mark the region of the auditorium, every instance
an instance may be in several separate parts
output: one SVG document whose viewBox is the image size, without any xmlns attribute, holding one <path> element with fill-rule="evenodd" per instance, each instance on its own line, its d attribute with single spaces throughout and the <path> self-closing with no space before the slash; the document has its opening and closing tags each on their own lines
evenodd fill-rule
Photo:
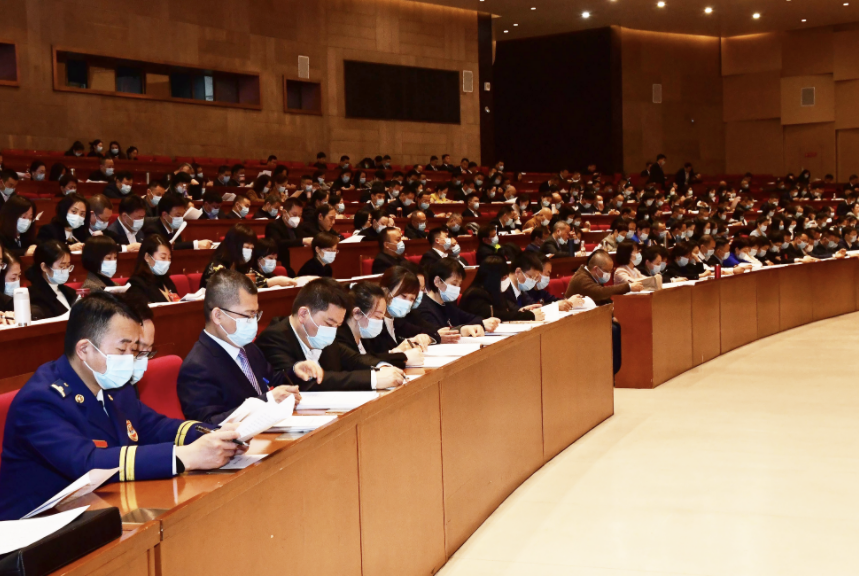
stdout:
<svg viewBox="0 0 859 576">
<path fill-rule="evenodd" d="M 0 575 L 179 576 L 231 574 L 325 576 L 760 576 L 857 574 L 859 431 L 859 7 L 853 0 L 574 0 L 113 0 L 1 0 L 0 7 Z"/>
</svg>

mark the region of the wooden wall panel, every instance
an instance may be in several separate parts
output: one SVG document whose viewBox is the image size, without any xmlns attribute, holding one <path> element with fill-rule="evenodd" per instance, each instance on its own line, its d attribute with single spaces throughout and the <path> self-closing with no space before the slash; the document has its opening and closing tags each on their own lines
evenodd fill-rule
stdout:
<svg viewBox="0 0 859 576">
<path fill-rule="evenodd" d="M 285 160 L 311 160 L 322 149 L 332 158 L 345 153 L 354 158 L 390 153 L 395 164 L 426 163 L 430 154 L 450 153 L 480 162 L 479 93 L 461 94 L 462 124 L 450 125 L 348 120 L 344 117 L 342 60 L 347 59 L 477 72 L 477 12 L 403 0 L 260 0 L 250 3 L 239 0 L 190 0 L 183 2 L 160 0 L 138 3 L 124 0 L 108 4 L 98 0 L 26 2 L 3 1 L 0 36 L 19 43 L 22 88 L 2 92 L 0 147 L 67 150 L 73 140 L 116 139 L 124 146 L 137 145 L 142 154 L 158 154 L 263 158 L 272 153 Z M 164 61 L 261 74 L 262 112 L 56 92 L 52 91 L 51 45 L 148 61 Z M 297 56 L 310 56 L 311 79 L 324 83 L 325 117 L 288 115 L 283 112 L 282 76 L 297 77 Z M 403 133 L 433 133 L 436 139 L 421 146 L 403 146 Z M 342 129 L 363 131 L 361 139 L 344 136 Z"/>
<path fill-rule="evenodd" d="M 835 84 L 831 74 L 784 77 L 781 80 L 781 120 L 783 125 L 807 123 L 835 122 Z M 801 106 L 801 89 L 809 87 L 815 87 L 815 104 L 811 106 Z"/>
<path fill-rule="evenodd" d="M 847 31 L 841 31 L 833 33 L 833 74 L 836 81 L 855 79 L 859 79 L 859 30 L 851 30 Z"/>
<path fill-rule="evenodd" d="M 726 143 L 726 172 L 734 174 L 748 171 L 764 174 L 782 174 L 784 169 L 783 127 L 778 119 L 770 120 L 735 122 L 726 123 L 725 139 Z"/>
<path fill-rule="evenodd" d="M 842 81 L 835 82 L 835 117 L 836 129 L 840 130 L 852 128 L 859 128 L 859 95 L 859 80 Z"/>
<path fill-rule="evenodd" d="M 827 173 L 835 174 L 836 168 L 836 135 L 834 122 L 814 124 L 805 124 L 789 126 L 784 126 L 784 170 L 798 173 L 805 168 L 811 170 L 812 174 L 821 177 Z"/>
<path fill-rule="evenodd" d="M 721 39 L 722 76 L 727 76 L 731 75 L 757 73 L 769 71 L 780 71 L 782 67 L 782 35 L 777 33 L 765 33 L 725 38 Z"/>
<path fill-rule="evenodd" d="M 723 121 L 728 122 L 779 118 L 781 114 L 781 75 L 779 71 L 766 71 L 761 73 L 727 76 L 723 78 Z"/>
<path fill-rule="evenodd" d="M 846 180 L 851 174 L 859 174 L 859 129 L 851 130 L 837 130 L 837 164 L 838 176 L 840 180 Z"/>
<path fill-rule="evenodd" d="M 817 28 L 812 30 L 788 32 L 782 44 L 782 76 L 794 76 L 828 74 L 833 73 L 833 40 L 834 34 L 831 28 Z"/>
</svg>

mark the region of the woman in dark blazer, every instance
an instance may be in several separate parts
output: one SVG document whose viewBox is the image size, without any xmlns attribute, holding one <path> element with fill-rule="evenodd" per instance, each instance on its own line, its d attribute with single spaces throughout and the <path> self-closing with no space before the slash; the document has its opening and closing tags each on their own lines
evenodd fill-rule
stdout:
<svg viewBox="0 0 859 576">
<path fill-rule="evenodd" d="M 417 315 L 424 321 L 437 329 L 450 328 L 460 333 L 461 336 L 482 336 L 485 328 L 497 328 L 497 318 L 486 319 L 461 309 L 456 303 L 459 295 L 459 288 L 465 276 L 465 270 L 459 262 L 451 258 L 443 258 L 431 266 L 426 279 L 426 295 L 416 310 Z"/>
<path fill-rule="evenodd" d="M 5 203 L 0 211 L 0 242 L 5 250 L 19 258 L 26 254 L 32 254 L 35 249 L 36 230 L 33 224 L 37 209 L 32 201 L 17 194 L 13 194 Z"/>
<path fill-rule="evenodd" d="M 663 281 L 669 282 L 676 278 L 680 281 L 691 280 L 696 280 L 700 277 L 692 260 L 690 246 L 684 242 L 680 242 L 674 246 L 671 251 L 671 260 L 663 274 Z"/>
<path fill-rule="evenodd" d="M 218 270 L 223 268 L 237 271 L 243 274 L 247 274 L 251 271 L 251 267 L 256 240 L 256 236 L 251 228 L 244 224 L 235 224 L 226 234 L 223 240 L 215 251 L 210 262 L 204 271 L 200 286 L 205 288 L 210 277 Z M 265 287 L 264 278 L 258 278 L 257 287 Z"/>
<path fill-rule="evenodd" d="M 34 261 L 32 266 L 26 271 L 25 276 L 30 283 L 29 290 L 31 306 L 37 306 L 43 311 L 45 319 L 67 314 L 77 297 L 75 290 L 65 285 L 74 266 L 71 265 L 71 254 L 68 246 L 55 240 L 50 240 L 38 245 L 34 253 Z"/>
<path fill-rule="evenodd" d="M 169 266 L 172 259 L 172 251 L 169 241 L 159 234 L 154 234 L 147 237 L 141 244 L 134 273 L 128 281 L 130 287 L 126 293 L 130 297 L 140 298 L 148 303 L 167 302 L 174 302 L 179 300 L 177 288 L 168 275 Z"/>
<path fill-rule="evenodd" d="M 296 275 L 289 266 L 289 260 L 282 264 L 287 272 L 287 276 L 279 276 L 274 273 L 278 263 L 278 245 L 274 240 L 262 238 L 264 239 L 257 239 L 249 272 L 257 276 L 256 282 L 259 287 L 261 280 L 264 280 L 264 287 L 291 287 L 296 285 L 296 281 L 292 277 Z M 288 257 L 289 253 L 287 250 L 286 254 Z"/>
<path fill-rule="evenodd" d="M 119 247 L 113 239 L 107 236 L 91 236 L 84 245 L 82 255 L 82 265 L 88 272 L 87 277 L 83 284 L 82 288 L 92 291 L 102 290 L 106 287 L 112 287 L 116 285 L 112 279 L 116 273 L 117 259 Z"/>
<path fill-rule="evenodd" d="M 339 243 L 339 237 L 329 233 L 321 232 L 312 239 L 311 248 L 315 257 L 303 264 L 298 273 L 298 276 L 308 276 L 333 277 L 333 271 L 331 265 L 334 261 L 338 252 L 337 247 Z"/>
<path fill-rule="evenodd" d="M 535 315 L 530 311 L 519 311 L 501 291 L 501 284 L 503 280 L 508 278 L 508 267 L 504 259 L 499 256 L 488 256 L 480 265 L 472 283 L 463 295 L 459 305 L 462 310 L 483 318 L 495 317 L 503 321 L 535 321 Z"/>
<path fill-rule="evenodd" d="M 90 220 L 90 209 L 87 200 L 75 192 L 66 196 L 59 201 L 56 208 L 56 214 L 51 222 L 41 227 L 37 236 L 37 243 L 42 243 L 51 240 L 56 240 L 69 246 L 70 250 L 75 252 L 83 250 L 83 245 L 90 236 L 88 224 Z"/>
</svg>

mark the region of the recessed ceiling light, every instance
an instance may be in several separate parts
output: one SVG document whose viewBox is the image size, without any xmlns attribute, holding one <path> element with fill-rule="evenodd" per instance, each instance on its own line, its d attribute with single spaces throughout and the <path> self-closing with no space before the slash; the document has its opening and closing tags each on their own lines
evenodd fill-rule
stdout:
<svg viewBox="0 0 859 576">
<path fill-rule="evenodd" d="M 802 19 L 801 22 L 805 23 L 807 20 L 806 19 Z"/>
<path fill-rule="evenodd" d="M 536 7 L 531 7 L 532 12 L 534 10 L 536 10 Z"/>
<path fill-rule="evenodd" d="M 758 19 L 762 16 L 758 13 L 754 13 L 752 16 L 753 19 Z"/>
<path fill-rule="evenodd" d="M 507 33 L 510 31 L 508 30 L 504 30 L 503 33 Z"/>
<path fill-rule="evenodd" d="M 710 7 L 706 7 L 704 10 L 705 13 L 707 14 L 711 14 L 713 11 L 714 10 Z"/>
<path fill-rule="evenodd" d="M 584 11 L 583 13 L 582 11 L 582 18 L 586 19 L 590 17 L 590 13 L 588 11 Z"/>
<path fill-rule="evenodd" d="M 849 6 L 849 4 L 850 3 L 846 2 L 842 5 L 847 6 Z"/>
<path fill-rule="evenodd" d="M 518 27 L 518 23 L 514 23 L 513 25 L 514 27 Z"/>
<path fill-rule="evenodd" d="M 665 7 L 665 2 L 663 1 L 659 1 L 657 4 L 658 7 L 661 8 Z"/>
</svg>

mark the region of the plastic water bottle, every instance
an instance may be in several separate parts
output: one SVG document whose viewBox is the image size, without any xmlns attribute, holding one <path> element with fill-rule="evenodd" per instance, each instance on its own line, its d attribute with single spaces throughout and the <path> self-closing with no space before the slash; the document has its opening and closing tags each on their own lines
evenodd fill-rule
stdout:
<svg viewBox="0 0 859 576">
<path fill-rule="evenodd" d="M 16 288 L 13 293 L 13 301 L 15 317 L 17 326 L 28 326 L 31 322 L 31 315 L 29 289 L 25 288 Z"/>
</svg>

